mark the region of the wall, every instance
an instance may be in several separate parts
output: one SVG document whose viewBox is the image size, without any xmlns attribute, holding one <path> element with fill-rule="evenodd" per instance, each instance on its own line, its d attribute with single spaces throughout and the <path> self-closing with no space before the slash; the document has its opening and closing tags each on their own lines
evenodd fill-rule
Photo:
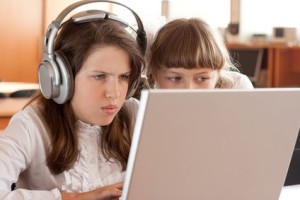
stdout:
<svg viewBox="0 0 300 200">
<path fill-rule="evenodd" d="M 58 15 L 67 7 L 73 3 L 78 2 L 78 0 L 45 0 L 45 4 L 44 21 L 44 26 L 45 24 L 44 31 L 45 31 L 49 24 L 54 20 L 55 20 Z M 109 5 L 104 3 L 101 5 L 93 4 L 89 4 L 88 7 L 92 9 L 93 9 L 94 6 L 100 7 L 100 8 L 105 10 L 109 10 Z M 67 16 L 66 17 L 67 20 L 69 16 L 76 12 L 78 12 L 86 8 L 88 6 L 82 6 L 76 9 Z"/>
<path fill-rule="evenodd" d="M 297 0 L 241 0 L 241 32 L 242 40 L 249 40 L 249 39 L 253 33 L 264 33 L 270 36 L 272 35 L 272 28 L 276 26 L 283 27 L 296 27 L 298 30 L 298 41 L 300 38 L 300 22 L 299 1 Z"/>
<path fill-rule="evenodd" d="M 145 26 L 150 23 L 151 24 L 155 22 L 160 17 L 161 13 L 161 0 L 142 1 L 138 0 L 117 0 L 117 2 L 124 4 L 132 9 L 137 13 L 144 23 Z M 72 3 L 77 2 L 77 0 L 46 0 L 45 21 L 46 28 L 50 22 L 55 19 L 60 12 L 66 7 Z M 103 3 L 93 3 L 95 4 L 90 4 L 86 6 L 82 6 L 74 12 L 78 12 L 78 10 L 91 9 L 101 9 L 106 11 L 110 11 L 117 14 L 126 20 L 124 21 L 134 22 L 134 18 L 132 18 L 130 12 L 122 7 L 115 4 Z"/>
<path fill-rule="evenodd" d="M 169 19 L 171 20 L 175 18 L 185 17 L 183 18 L 199 17 L 205 20 L 211 25 L 215 27 L 225 27 L 228 25 L 230 18 L 230 0 L 187 0 L 183 1 L 179 0 L 168 0 L 169 4 Z"/>
<path fill-rule="evenodd" d="M 0 80 L 5 81 L 37 82 L 37 69 L 40 59 L 40 55 L 42 36 L 42 0 L 18 0 L 8 1 L 0 0 L 0 30 L 1 34 L 0 41 Z"/>
<path fill-rule="evenodd" d="M 271 38 L 273 27 L 296 27 L 298 30 L 298 40 L 300 40 L 300 25 L 299 21 L 300 17 L 299 6 L 298 0 L 240 0 L 240 38 L 242 42 L 248 42 L 253 34 L 266 34 Z M 163 0 L 169 3 L 169 16 L 170 20 L 175 18 L 182 17 L 190 18 L 191 17 L 201 17 L 214 27 L 219 27 L 226 28 L 230 20 L 230 4 L 232 0 L 187 0 L 183 1 L 179 0 Z"/>
</svg>

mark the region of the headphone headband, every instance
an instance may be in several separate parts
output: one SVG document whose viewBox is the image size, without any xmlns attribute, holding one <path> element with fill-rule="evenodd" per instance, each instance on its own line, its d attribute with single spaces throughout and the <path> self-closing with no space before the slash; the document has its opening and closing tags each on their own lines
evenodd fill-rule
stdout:
<svg viewBox="0 0 300 200">
<path fill-rule="evenodd" d="M 57 17 L 54 21 L 52 21 L 47 30 L 46 36 L 44 42 L 44 48 L 45 52 L 49 57 L 49 55 L 53 55 L 54 49 L 54 41 L 56 37 L 57 33 L 60 28 L 63 21 L 68 14 L 77 8 L 84 5 L 92 3 L 111 3 L 119 5 L 126 8 L 127 9 L 131 12 L 134 17 L 136 21 L 138 26 L 137 33 L 137 37 L 139 40 L 141 39 L 145 40 L 140 43 L 143 43 L 143 46 L 141 46 L 142 53 L 145 54 L 146 48 L 146 33 L 144 29 L 143 24 L 137 13 L 127 6 L 121 3 L 113 1 L 107 0 L 83 0 L 72 4 L 63 10 Z"/>
<path fill-rule="evenodd" d="M 68 14 L 75 9 L 86 4 L 95 3 L 99 2 L 102 3 L 110 3 L 117 4 L 128 9 L 134 16 L 138 24 L 142 24 L 140 28 L 144 29 L 143 28 L 142 22 L 136 13 L 132 9 L 125 5 L 121 3 L 113 1 L 107 0 L 84 0 L 72 4 L 63 10 L 57 17 L 55 21 L 56 21 L 61 24 L 61 23 Z"/>
</svg>

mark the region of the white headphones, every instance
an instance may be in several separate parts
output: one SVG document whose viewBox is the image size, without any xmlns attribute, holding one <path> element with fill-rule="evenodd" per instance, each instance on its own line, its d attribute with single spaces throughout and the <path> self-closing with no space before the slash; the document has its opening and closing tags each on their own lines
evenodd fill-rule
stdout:
<svg viewBox="0 0 300 200">
<path fill-rule="evenodd" d="M 41 62 L 39 65 L 38 73 L 39 83 L 43 96 L 48 99 L 52 98 L 56 103 L 60 104 L 64 103 L 71 98 L 73 92 L 74 82 L 73 78 L 70 73 L 68 69 L 68 62 L 67 60 L 61 51 L 54 51 L 54 42 L 58 32 L 62 25 L 62 22 L 67 15 L 76 8 L 81 6 L 87 4 L 98 2 L 106 2 L 110 3 L 117 4 L 128 9 L 134 16 L 138 26 L 138 29 L 135 31 L 137 36 L 136 40 L 143 54 L 145 54 L 147 43 L 146 33 L 144 30 L 142 22 L 137 14 L 133 10 L 126 6 L 120 3 L 112 1 L 100 0 L 82 0 L 82 1 L 72 4 L 63 10 L 58 16 L 48 27 L 44 40 L 44 54 Z M 107 12 L 99 10 L 89 10 L 79 13 L 72 17 L 73 23 L 83 23 L 93 21 L 109 19 L 120 22 L 127 27 L 130 27 L 133 31 L 134 29 L 127 24 L 127 23 L 121 20 L 114 14 Z M 139 81 L 136 81 L 128 90 L 126 98 L 131 97 L 135 92 L 139 84 Z"/>
</svg>

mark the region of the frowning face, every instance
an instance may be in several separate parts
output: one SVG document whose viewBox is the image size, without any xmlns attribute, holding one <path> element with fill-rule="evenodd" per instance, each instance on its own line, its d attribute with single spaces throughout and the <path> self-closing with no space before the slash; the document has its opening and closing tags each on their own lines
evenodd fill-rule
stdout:
<svg viewBox="0 0 300 200">
<path fill-rule="evenodd" d="M 122 106 L 125 100 L 129 83 L 129 77 L 131 72 L 130 59 L 128 54 L 121 48 L 113 46 L 106 46 L 104 47 L 94 48 L 89 54 L 82 67 L 75 77 L 75 85 L 73 97 L 71 103 L 73 109 L 76 117 L 83 122 L 93 125 L 98 125 L 102 126 L 110 124 Z"/>
</svg>

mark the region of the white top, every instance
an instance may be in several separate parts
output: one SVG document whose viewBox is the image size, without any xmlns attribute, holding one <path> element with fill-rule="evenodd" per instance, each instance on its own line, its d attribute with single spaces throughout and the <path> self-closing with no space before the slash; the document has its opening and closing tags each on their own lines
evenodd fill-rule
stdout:
<svg viewBox="0 0 300 200">
<path fill-rule="evenodd" d="M 300 198 L 300 185 L 290 185 L 292 186 L 287 186 L 283 187 L 281 192 L 279 200 L 299 200 Z"/>
<path fill-rule="evenodd" d="M 226 75 L 232 78 L 233 82 L 233 86 L 223 85 L 221 85 L 221 88 L 225 88 L 240 89 L 252 89 L 254 88 L 252 83 L 249 78 L 245 75 L 238 72 L 232 71 L 226 71 Z"/>
<path fill-rule="evenodd" d="M 71 192 L 83 192 L 107 185 L 119 182 L 124 180 L 124 174 L 118 162 L 109 162 L 104 159 L 102 153 L 99 148 L 99 138 L 101 138 L 101 127 L 97 125 L 92 126 L 88 124 L 78 121 L 79 127 L 79 144 L 80 154 L 78 159 L 71 169 L 58 175 L 53 175 L 46 165 L 46 151 L 50 145 L 50 140 L 44 125 L 35 110 L 31 107 L 26 107 L 25 109 L 15 114 L 12 118 L 8 126 L 0 135 L 0 200 L 21 200 L 19 199 L 33 200 L 41 199 L 46 200 L 61 200 L 60 191 Z M 138 101 L 132 98 L 125 103 L 129 108 L 132 113 L 133 119 L 135 120 L 138 107 Z M 17 182 L 17 189 L 11 192 L 11 183 Z"/>
</svg>

